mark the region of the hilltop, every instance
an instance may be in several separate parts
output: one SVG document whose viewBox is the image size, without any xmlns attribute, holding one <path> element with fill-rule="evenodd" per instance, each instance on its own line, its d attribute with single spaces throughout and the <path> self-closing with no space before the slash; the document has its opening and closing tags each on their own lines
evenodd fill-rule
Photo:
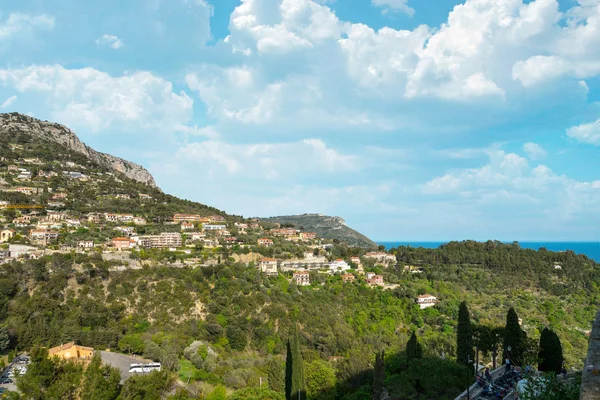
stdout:
<svg viewBox="0 0 600 400">
<path fill-rule="evenodd" d="M 268 223 L 276 223 L 282 225 L 287 225 L 298 228 L 302 230 L 306 230 L 315 231 L 319 237 L 335 240 L 346 243 L 351 246 L 367 248 L 376 248 L 377 244 L 364 235 L 347 226 L 345 220 L 339 217 L 334 217 L 317 214 L 301 214 L 303 215 L 282 216 L 263 218 L 260 221 Z"/>
<path fill-rule="evenodd" d="M 42 142 L 50 142 L 58 144 L 71 151 L 81 154 L 97 165 L 122 174 L 129 178 L 152 187 L 156 187 L 154 179 L 146 169 L 139 165 L 108 154 L 100 153 L 86 145 L 79 139 L 75 133 L 68 128 L 59 124 L 41 120 L 18 113 L 10 113 L 6 114 L 0 114 L 0 136 L 16 136 L 16 142 L 19 142 L 18 136 L 21 135 L 36 139 Z"/>
</svg>

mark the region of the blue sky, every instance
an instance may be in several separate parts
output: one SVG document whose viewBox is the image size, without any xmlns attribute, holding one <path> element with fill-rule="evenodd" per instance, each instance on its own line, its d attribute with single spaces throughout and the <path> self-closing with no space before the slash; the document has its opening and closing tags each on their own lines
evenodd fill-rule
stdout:
<svg viewBox="0 0 600 400">
<path fill-rule="evenodd" d="M 17 111 L 69 125 L 89 146 L 146 165 L 164 191 L 250 217 L 314 212 L 345 217 L 349 225 L 377 240 L 600 240 L 600 0 L 218 0 L 134 0 L 130 1 L 4 0 L 0 6 L 0 112 Z"/>
</svg>

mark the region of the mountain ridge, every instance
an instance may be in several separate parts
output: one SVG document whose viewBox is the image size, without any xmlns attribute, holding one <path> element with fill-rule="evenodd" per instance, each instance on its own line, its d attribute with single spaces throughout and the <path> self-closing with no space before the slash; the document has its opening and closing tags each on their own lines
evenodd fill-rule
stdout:
<svg viewBox="0 0 600 400">
<path fill-rule="evenodd" d="M 327 216 L 322 214 L 312 213 L 306 213 L 297 215 L 279 216 L 260 218 L 262 222 L 281 224 L 291 224 L 304 230 L 315 231 L 318 237 L 329 239 L 338 240 L 354 247 L 376 248 L 377 244 L 368 237 L 353 229 L 347 226 L 346 222 L 343 218 L 335 216 Z"/>
<path fill-rule="evenodd" d="M 76 134 L 66 126 L 56 123 L 45 121 L 19 113 L 4 113 L 0 115 L 0 134 L 5 133 L 25 133 L 40 139 L 49 140 L 66 147 L 89 158 L 92 161 L 100 165 L 116 172 L 122 173 L 129 178 L 157 189 L 158 188 L 154 179 L 150 172 L 140 165 L 106 153 L 99 152 L 82 142 Z"/>
</svg>

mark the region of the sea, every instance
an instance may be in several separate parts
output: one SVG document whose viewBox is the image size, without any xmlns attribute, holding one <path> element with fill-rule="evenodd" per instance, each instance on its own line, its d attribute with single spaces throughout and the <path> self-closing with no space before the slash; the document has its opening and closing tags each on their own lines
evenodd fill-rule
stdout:
<svg viewBox="0 0 600 400">
<path fill-rule="evenodd" d="M 599 263 L 600 261 L 600 242 L 519 242 L 519 245 L 523 248 L 525 248 L 537 250 L 543 247 L 550 251 L 557 252 L 571 250 L 578 254 L 583 254 Z M 394 247 L 403 246 L 431 248 L 436 248 L 446 242 L 380 242 L 379 245 L 385 246 L 388 250 Z"/>
</svg>

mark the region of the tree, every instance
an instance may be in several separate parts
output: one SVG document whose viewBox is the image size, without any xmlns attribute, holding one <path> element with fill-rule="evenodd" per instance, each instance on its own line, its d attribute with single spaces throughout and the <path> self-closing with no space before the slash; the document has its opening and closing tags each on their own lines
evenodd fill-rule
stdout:
<svg viewBox="0 0 600 400">
<path fill-rule="evenodd" d="M 539 345 L 538 362 L 538 370 L 545 372 L 549 372 L 560 373 L 564 363 L 562 346 L 559 338 L 555 332 L 547 328 L 544 328 L 541 334 Z"/>
<path fill-rule="evenodd" d="M 17 386 L 20 392 L 28 399 L 36 400 L 57 399 L 71 399 L 75 398 L 80 385 L 82 374 L 82 367 L 79 365 L 67 360 L 61 360 L 57 358 L 49 358 L 47 348 L 34 348 L 31 352 L 31 364 L 25 374 L 17 379 Z"/>
<path fill-rule="evenodd" d="M 0 352 L 4 352 L 9 346 L 10 342 L 10 340 L 7 329 L 6 327 L 0 327 Z"/>
<path fill-rule="evenodd" d="M 304 370 L 298 335 L 297 325 L 295 323 L 292 330 L 292 335 L 291 339 L 288 339 L 288 346 L 286 360 L 286 400 L 306 400 L 306 390 Z"/>
<path fill-rule="evenodd" d="M 103 366 L 100 354 L 96 353 L 92 359 L 84 374 L 83 388 L 81 395 L 81 400 L 113 400 L 117 398 L 121 389 L 120 383 L 121 375 L 118 369 L 108 366 Z"/>
<path fill-rule="evenodd" d="M 214 389 L 206 398 L 206 400 L 226 400 L 227 396 L 226 389 L 225 387 L 220 385 L 215 388 Z"/>
<path fill-rule="evenodd" d="M 525 350 L 525 342 L 526 336 L 520 326 L 518 316 L 515 310 L 511 307 L 508 311 L 506 319 L 506 323 L 503 347 L 504 347 L 503 359 L 509 358 L 514 365 L 521 366 L 523 362 L 523 354 Z"/>
<path fill-rule="evenodd" d="M 372 400 L 381 400 L 383 392 L 383 387 L 385 379 L 385 374 L 384 351 L 376 353 L 376 357 L 373 376 L 373 383 Z"/>
<path fill-rule="evenodd" d="M 457 363 L 471 368 L 473 359 L 473 337 L 469 311 L 466 302 L 464 301 L 460 304 L 459 309 L 457 331 Z"/>
<path fill-rule="evenodd" d="M 127 352 L 137 354 L 142 354 L 144 351 L 144 343 L 139 334 L 130 334 L 122 337 L 118 344 L 120 351 Z"/>
<path fill-rule="evenodd" d="M 336 398 L 336 377 L 335 370 L 326 362 L 320 359 L 317 359 L 306 365 L 306 380 L 307 396 L 312 400 L 330 400 Z"/>
<path fill-rule="evenodd" d="M 142 399 L 147 400 L 160 400 L 163 394 L 168 392 L 171 388 L 174 381 L 173 377 L 167 371 L 154 371 L 146 375 L 134 375 L 125 382 L 118 400 L 138 400 Z"/>
<path fill-rule="evenodd" d="M 406 346 L 406 356 L 408 363 L 414 359 L 421 359 L 423 355 L 422 347 L 418 340 L 418 339 L 414 331 L 413 331 L 409 340 Z"/>
<path fill-rule="evenodd" d="M 268 381 L 269 388 L 279 393 L 285 393 L 285 380 L 283 364 L 279 358 L 273 358 L 269 360 L 267 365 Z"/>
</svg>

